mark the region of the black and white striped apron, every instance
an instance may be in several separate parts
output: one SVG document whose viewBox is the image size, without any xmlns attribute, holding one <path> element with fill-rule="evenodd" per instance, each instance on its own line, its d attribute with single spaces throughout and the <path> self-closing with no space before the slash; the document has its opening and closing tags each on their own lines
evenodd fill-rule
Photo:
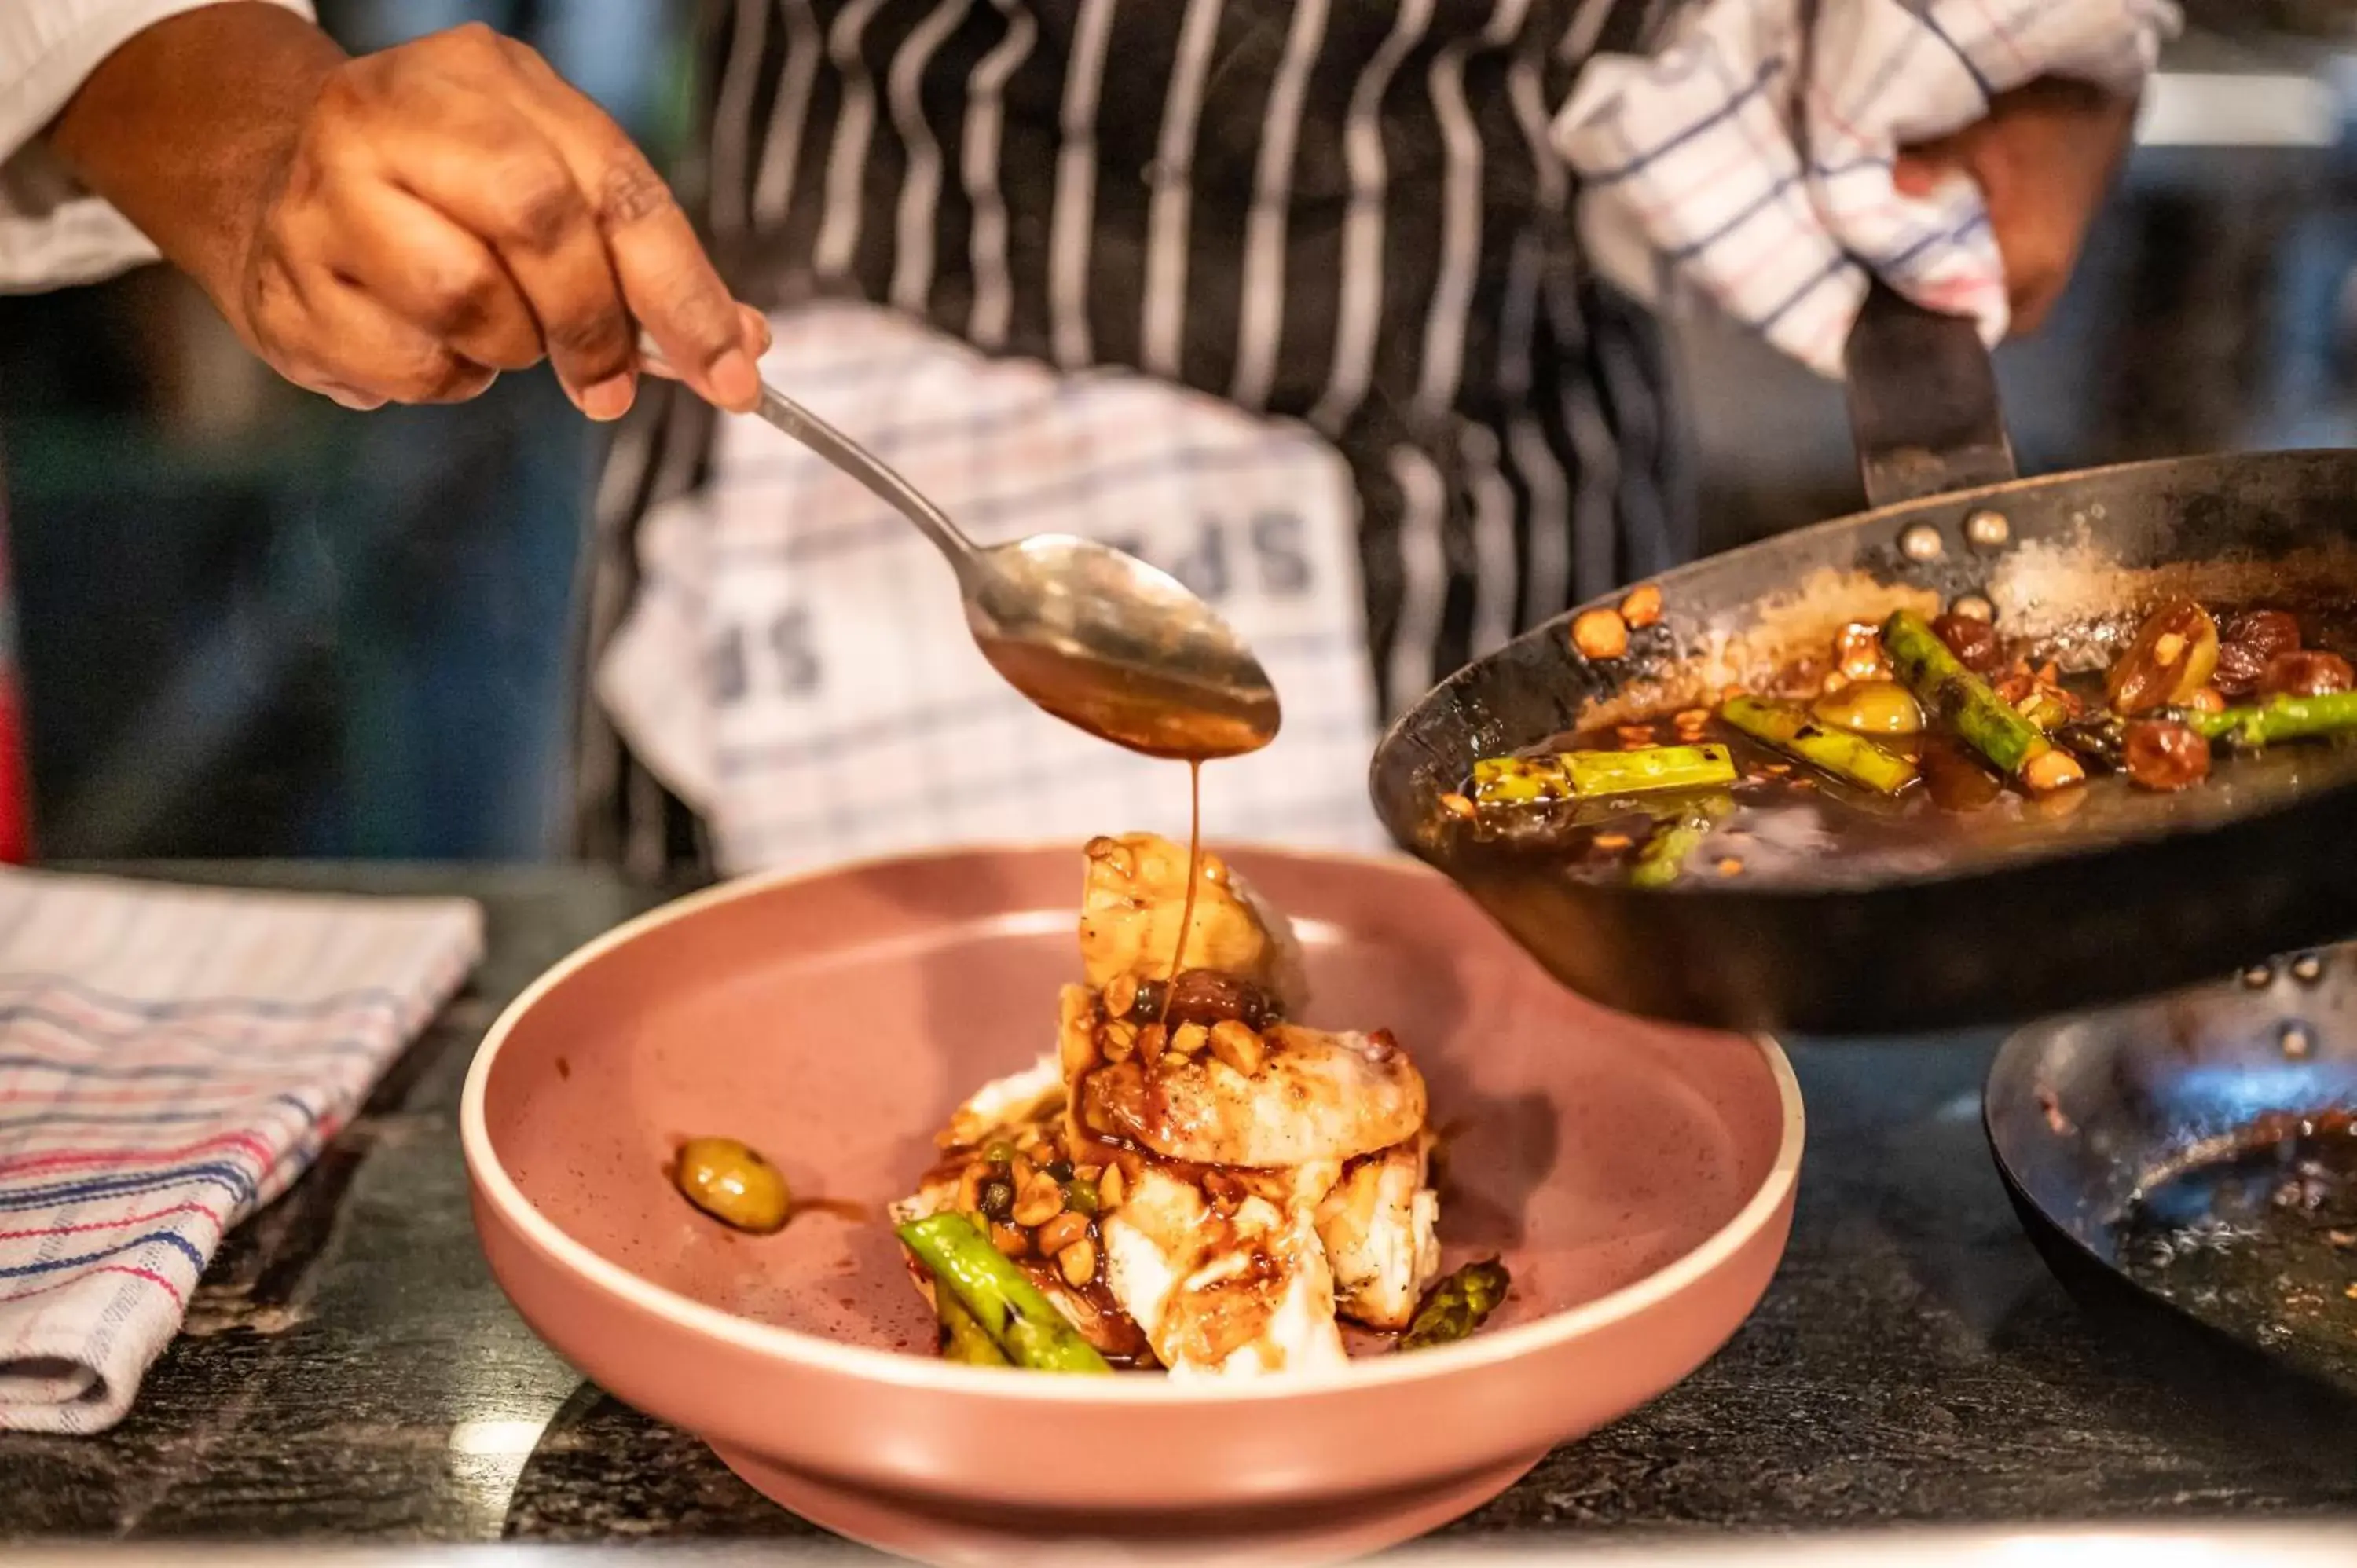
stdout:
<svg viewBox="0 0 2357 1568">
<path fill-rule="evenodd" d="M 1342 454 L 1358 486 L 1368 650 L 1383 709 L 1394 712 L 1461 663 L 1569 605 L 1684 559 L 1691 544 L 1661 346 L 1650 320 L 1585 277 L 1571 241 L 1569 180 L 1545 134 L 1581 63 L 1600 46 L 1631 48 L 1662 0 L 736 0 L 709 5 L 708 130 L 683 179 L 725 269 L 745 297 L 770 309 L 834 295 L 881 303 L 989 353 L 1029 357 L 1057 367 L 1127 366 L 1263 413 L 1307 421 Z M 651 506 L 698 484 L 714 424 L 708 408 L 653 383 L 616 439 L 598 495 L 586 626 L 589 653 L 610 639 L 636 591 L 634 531 Z M 586 701 L 576 776 L 578 850 L 651 873 L 704 858 L 697 825 Z"/>
</svg>

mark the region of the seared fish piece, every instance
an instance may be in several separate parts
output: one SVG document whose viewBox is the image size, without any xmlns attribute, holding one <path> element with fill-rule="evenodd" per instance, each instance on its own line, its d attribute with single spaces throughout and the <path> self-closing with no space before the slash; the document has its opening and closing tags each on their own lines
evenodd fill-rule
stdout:
<svg viewBox="0 0 2357 1568">
<path fill-rule="evenodd" d="M 1041 1122 L 1060 1122 L 1064 1112 L 1066 1087 L 1054 1053 L 1046 1054 L 1028 1067 L 985 1084 L 954 1111 L 948 1129 L 936 1140 L 946 1149 L 979 1149 L 999 1136 L 1013 1137 Z M 956 1208 L 960 1177 L 956 1170 L 944 1168 L 928 1175 L 912 1198 L 888 1206 L 888 1213 L 896 1225 Z"/>
<path fill-rule="evenodd" d="M 1088 986 L 1100 992 L 1120 975 L 1135 981 L 1160 980 L 1177 969 L 1209 969 L 1248 981 L 1273 995 L 1287 1012 L 1297 1012 L 1308 1000 L 1297 942 L 1285 916 L 1265 907 L 1247 883 L 1216 854 L 1204 853 L 1183 953 L 1178 949 L 1189 865 L 1187 848 L 1154 834 L 1093 838 L 1087 845 L 1079 939 Z"/>
<path fill-rule="evenodd" d="M 1165 1157 L 1211 1165 L 1275 1168 L 1347 1160 L 1414 1139 L 1425 1125 L 1428 1101 L 1421 1075 L 1387 1035 L 1335 1034 L 1283 1023 L 1238 1036 L 1241 1025 L 1222 1023 L 1229 1035 L 1220 1042 L 1197 1025 L 1164 1033 L 1165 1052 L 1149 1059 L 1150 1045 L 1132 1045 L 1130 1058 L 1080 1071 L 1073 1090 L 1071 1113 L 1081 1127 L 1095 1136 L 1125 1139 Z M 1066 999 L 1063 1053 L 1068 1070 L 1087 1041 L 1080 1002 Z M 1218 1055 L 1228 1040 L 1241 1047 Z"/>
<path fill-rule="evenodd" d="M 1108 1288 L 1172 1376 L 1247 1377 L 1342 1366 L 1347 1359 L 1336 1321 L 1332 1277 L 1312 1219 L 1316 1197 L 1282 1189 L 1296 1183 L 1296 1173 L 1286 1173 L 1275 1197 L 1227 1188 L 1229 1213 L 1219 1212 L 1202 1189 L 1149 1164 L 1144 1168 L 1122 1207 L 1102 1219 Z M 1306 1175 L 1312 1189 L 1336 1174 L 1330 1168 Z"/>
<path fill-rule="evenodd" d="M 1415 1138 L 1350 1164 L 1317 1208 L 1316 1226 L 1332 1271 L 1339 1312 L 1371 1327 L 1396 1330 L 1408 1326 L 1425 1292 L 1442 1272 L 1437 1232 L 1438 1196 L 1426 1183 L 1431 1134 L 1420 1132 Z"/>
<path fill-rule="evenodd" d="M 1380 1329 L 1405 1327 L 1439 1271 L 1426 1084 L 1388 1031 L 1334 1033 L 1288 1022 L 1306 998 L 1294 933 L 1218 855 L 1206 855 L 1178 965 L 1189 856 L 1180 846 L 1147 833 L 1089 843 L 1080 934 L 1087 982 L 1060 988 L 1055 1050 L 1036 1064 L 985 1086 L 952 1115 L 941 1162 L 892 1213 L 900 1223 L 948 1210 L 968 1215 L 1108 1360 L 1192 1377 L 1249 1377 L 1345 1365 L 1339 1315 Z M 911 1260 L 919 1288 L 932 1295 L 930 1273 Z"/>
</svg>

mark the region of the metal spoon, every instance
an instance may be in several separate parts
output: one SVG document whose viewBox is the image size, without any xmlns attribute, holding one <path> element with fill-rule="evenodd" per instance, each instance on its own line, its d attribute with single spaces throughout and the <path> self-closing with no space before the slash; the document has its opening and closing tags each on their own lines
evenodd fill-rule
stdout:
<svg viewBox="0 0 2357 1568">
<path fill-rule="evenodd" d="M 946 556 L 958 578 L 969 628 L 984 656 L 1008 682 L 1044 710 L 1103 738 L 1148 755 L 1210 759 L 1256 751 L 1275 737 L 1282 717 L 1275 688 L 1248 648 L 1213 610 L 1172 576 L 1127 553 L 1088 539 L 1043 533 L 989 547 L 976 546 L 942 510 L 876 456 L 763 381 L 757 414 L 861 483 L 912 522 Z M 650 371 L 676 376 L 651 340 L 640 338 L 640 356 Z"/>
</svg>

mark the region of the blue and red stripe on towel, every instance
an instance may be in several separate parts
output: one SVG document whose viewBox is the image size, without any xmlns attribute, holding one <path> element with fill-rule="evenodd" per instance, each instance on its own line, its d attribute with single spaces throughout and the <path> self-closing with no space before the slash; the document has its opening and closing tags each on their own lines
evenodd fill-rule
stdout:
<svg viewBox="0 0 2357 1568">
<path fill-rule="evenodd" d="M 0 1428 L 78 1433 L 104 1430 L 128 1411 L 143 1374 L 180 1326 L 191 1294 L 227 1230 L 282 1192 L 353 1114 L 382 1071 L 464 980 L 481 951 L 479 912 L 464 900 L 393 900 L 230 892 L 10 871 L 0 872 Z"/>
</svg>

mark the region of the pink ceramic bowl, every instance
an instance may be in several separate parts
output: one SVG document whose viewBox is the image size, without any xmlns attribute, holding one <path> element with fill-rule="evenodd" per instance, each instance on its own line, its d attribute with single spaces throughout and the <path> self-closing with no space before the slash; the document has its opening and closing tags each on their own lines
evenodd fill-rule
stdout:
<svg viewBox="0 0 2357 1568">
<path fill-rule="evenodd" d="M 1052 1040 L 1057 983 L 1075 975 L 1079 844 L 924 855 L 714 889 L 625 925 L 557 965 L 499 1019 L 472 1066 L 460 1114 L 479 1230 L 496 1276 L 531 1326 L 589 1378 L 638 1408 L 698 1434 L 747 1480 L 795 1512 L 856 1539 L 931 1560 L 1114 1560 L 1175 1544 L 1189 1557 L 1333 1558 L 1411 1538 L 1504 1490 L 1544 1454 L 1652 1399 L 1706 1360 L 1758 1303 L 1786 1243 L 1803 1142 L 1803 1111 L 1787 1062 L 1773 1043 L 1658 1026 L 1600 1011 L 1559 988 L 1445 881 L 1414 865 L 1238 849 L 1230 858 L 1297 921 L 1311 973 L 1310 1023 L 1392 1029 L 1420 1062 L 1451 1152 L 1440 1221 L 1450 1260 L 1501 1253 L 1514 1288 L 1491 1326 L 1463 1345 L 1358 1360 L 1346 1372 L 1224 1384 L 1029 1374 L 943 1364 L 880 1212 L 931 1161 L 931 1135 L 973 1087 L 1030 1060 Z M 683 1203 L 663 1173 L 681 1137 L 739 1136 L 770 1154 L 814 1208 L 767 1240 L 729 1232 Z"/>
</svg>

